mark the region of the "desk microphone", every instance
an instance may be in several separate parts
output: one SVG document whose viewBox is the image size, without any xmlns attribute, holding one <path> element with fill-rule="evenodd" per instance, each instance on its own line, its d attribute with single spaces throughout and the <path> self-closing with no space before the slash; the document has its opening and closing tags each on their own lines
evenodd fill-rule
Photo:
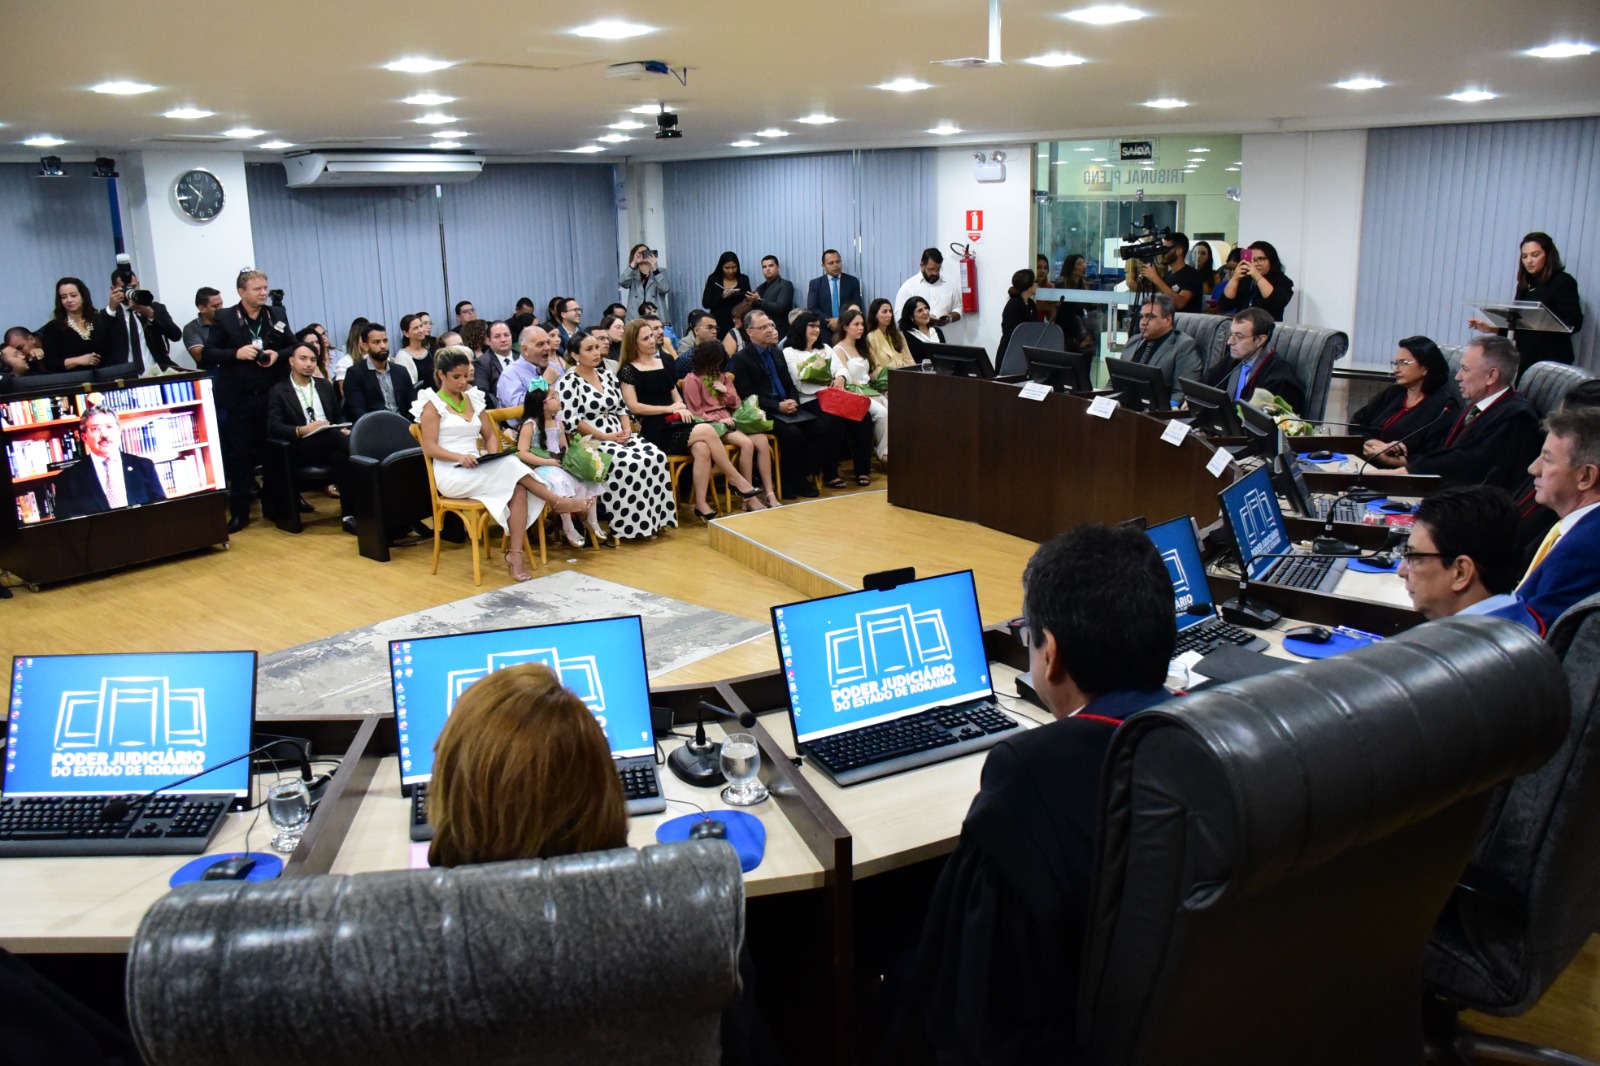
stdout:
<svg viewBox="0 0 1600 1066">
<path fill-rule="evenodd" d="M 1378 455 L 1391 453 L 1395 447 L 1404 444 L 1431 427 L 1452 411 L 1446 406 L 1427 423 L 1407 434 L 1382 451 L 1365 458 L 1356 472 L 1354 482 L 1348 490 L 1334 501 L 1329 510 L 1330 514 L 1339 500 L 1350 499 L 1363 503 L 1386 497 L 1386 493 L 1364 486 L 1361 480 L 1364 473 Z"/>
<path fill-rule="evenodd" d="M 694 737 L 674 750 L 668 758 L 667 766 L 679 779 L 692 786 L 709 787 L 724 783 L 726 779 L 720 767 L 721 743 L 707 739 L 704 727 L 704 713 L 709 712 L 720 717 L 736 720 L 742 727 L 751 728 L 756 724 L 756 716 L 747 710 L 737 714 L 706 701 L 700 701 L 696 706 L 696 731 Z"/>
<path fill-rule="evenodd" d="M 1250 564 L 1257 560 L 1294 558 L 1299 559 L 1347 559 L 1356 558 L 1377 559 L 1382 553 L 1361 557 L 1358 551 L 1348 552 L 1299 552 L 1252 554 L 1246 560 L 1241 552 L 1242 560 L 1238 596 L 1223 603 L 1220 608 L 1224 621 L 1248 628 L 1267 629 L 1281 619 L 1281 614 L 1267 606 L 1248 603 L 1249 575 Z M 1273 584 L 1267 581 L 1259 584 Z"/>
<path fill-rule="evenodd" d="M 279 738 L 195 773 L 165 784 L 150 792 L 130 800 L 119 797 L 110 798 L 101 808 L 100 819 L 103 823 L 117 823 L 161 793 L 244 759 L 251 757 L 283 744 L 290 744 L 296 753 L 302 780 L 310 783 L 313 777 L 309 760 L 304 747 L 299 743 L 288 738 Z"/>
</svg>

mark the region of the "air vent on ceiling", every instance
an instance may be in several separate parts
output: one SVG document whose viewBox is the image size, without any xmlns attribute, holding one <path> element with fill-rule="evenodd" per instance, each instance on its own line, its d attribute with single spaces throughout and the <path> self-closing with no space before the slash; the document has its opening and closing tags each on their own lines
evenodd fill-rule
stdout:
<svg viewBox="0 0 1600 1066">
<path fill-rule="evenodd" d="M 283 159 L 289 188 L 447 184 L 470 181 L 481 173 L 483 159 L 469 153 L 423 152 L 298 152 Z"/>
</svg>

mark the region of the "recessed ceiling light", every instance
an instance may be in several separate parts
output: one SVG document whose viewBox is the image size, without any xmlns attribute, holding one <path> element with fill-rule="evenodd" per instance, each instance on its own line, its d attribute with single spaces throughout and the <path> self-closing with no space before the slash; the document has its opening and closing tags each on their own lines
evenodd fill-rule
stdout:
<svg viewBox="0 0 1600 1066">
<path fill-rule="evenodd" d="M 644 128 L 647 124 L 633 120 L 624 120 L 610 124 L 607 128 L 614 130 L 634 130 Z"/>
<path fill-rule="evenodd" d="M 1091 147 L 1084 146 L 1086 147 L 1079 147 L 1073 150 L 1080 153 L 1085 153 L 1094 151 L 1095 150 Z"/>
<path fill-rule="evenodd" d="M 1108 162 L 1108 157 L 1093 157 L 1091 161 L 1097 163 L 1103 163 Z"/>
<path fill-rule="evenodd" d="M 611 133 L 599 137 L 598 140 L 607 143 L 621 143 L 630 141 L 634 138 L 621 133 Z"/>
<path fill-rule="evenodd" d="M 435 149 L 448 150 L 462 148 L 461 142 L 450 140 L 440 140 L 432 143 L 431 147 Z"/>
<path fill-rule="evenodd" d="M 902 77 L 875 86 L 883 90 L 895 92 L 913 92 L 927 89 L 931 87 L 928 83 L 909 77 Z"/>
<path fill-rule="evenodd" d="M 386 64 L 384 69 L 395 72 L 412 73 L 431 73 L 453 66 L 453 62 L 430 59 L 423 57 L 405 57 Z"/>
<path fill-rule="evenodd" d="M 1071 161 L 1063 160 L 1056 160 L 1058 161 L 1053 161 L 1051 165 L 1056 166 L 1062 166 L 1069 165 Z"/>
<path fill-rule="evenodd" d="M 1207 147 L 1191 147 L 1188 151 L 1194 154 L 1201 154 L 1208 153 L 1212 150 Z"/>
<path fill-rule="evenodd" d="M 235 139 L 245 139 L 257 137 L 266 131 L 248 127 L 238 127 L 223 131 L 222 136 Z"/>
<path fill-rule="evenodd" d="M 1083 58 L 1069 53 L 1059 52 L 1051 52 L 1027 58 L 1023 61 L 1029 64 L 1042 67 L 1053 68 L 1080 65 L 1086 62 Z"/>
<path fill-rule="evenodd" d="M 659 103 L 647 103 L 630 109 L 631 113 L 645 115 L 657 115 L 662 112 L 663 106 Z"/>
<path fill-rule="evenodd" d="M 1188 102 L 1177 98 L 1158 98 L 1144 102 L 1143 106 L 1160 109 L 1172 109 L 1185 107 L 1189 106 Z"/>
<path fill-rule="evenodd" d="M 1500 94 L 1490 92 L 1485 89 L 1463 89 L 1457 93 L 1451 93 L 1446 99 L 1454 100 L 1457 104 L 1480 104 L 1487 100 L 1492 100 Z"/>
<path fill-rule="evenodd" d="M 1367 91 L 1385 87 L 1387 83 L 1377 79 L 1365 77 L 1356 77 L 1335 83 L 1335 87 L 1351 91 Z"/>
<path fill-rule="evenodd" d="M 655 32 L 655 28 L 641 24 L 618 20 L 601 20 L 572 29 L 570 33 L 582 37 L 609 40 L 622 40 Z"/>
<path fill-rule="evenodd" d="M 1527 50 L 1525 54 L 1533 57 L 1549 59 L 1567 58 L 1590 55 L 1596 51 L 1595 46 L 1586 43 L 1569 42 L 1548 45 Z"/>
<path fill-rule="evenodd" d="M 467 131 L 457 130 L 440 130 L 432 133 L 433 137 L 440 139 L 458 138 L 468 136 Z"/>
<path fill-rule="evenodd" d="M 209 117 L 213 115 L 214 111 L 190 107 L 179 107 L 164 112 L 163 117 L 174 119 L 191 120 Z"/>
<path fill-rule="evenodd" d="M 586 145 L 564 151 L 569 154 L 592 154 L 602 152 L 606 150 L 604 146 L 600 145 Z"/>
<path fill-rule="evenodd" d="M 114 80 L 101 83 L 91 87 L 91 91 L 102 94 L 113 95 L 137 95 L 153 91 L 156 87 L 150 84 L 121 80 Z"/>
<path fill-rule="evenodd" d="M 455 101 L 455 97 L 430 92 L 412 95 L 401 102 L 410 105 L 428 107 L 444 105 Z"/>
<path fill-rule="evenodd" d="M 411 121 L 421 124 L 438 125 L 448 124 L 457 121 L 457 117 L 438 113 L 430 113 L 419 116 Z"/>
<path fill-rule="evenodd" d="M 1097 5 L 1064 13 L 1062 17 L 1081 23 L 1093 25 L 1106 25 L 1139 20 L 1146 17 L 1145 13 L 1124 5 Z"/>
<path fill-rule="evenodd" d="M 755 136 L 763 138 L 778 138 L 790 136 L 788 132 L 782 129 L 773 127 L 770 127 L 756 132 Z"/>
<path fill-rule="evenodd" d="M 799 118 L 796 121 L 803 124 L 812 125 L 821 125 L 830 124 L 839 121 L 836 117 L 820 113 L 817 113 Z"/>
<path fill-rule="evenodd" d="M 930 128 L 927 131 L 928 133 L 942 136 L 955 134 L 962 132 L 959 126 L 946 122 Z"/>
<path fill-rule="evenodd" d="M 1186 161 L 1191 164 L 1202 164 L 1207 161 L 1201 157 L 1191 157 Z"/>
<path fill-rule="evenodd" d="M 1225 168 L 1224 167 L 1225 172 L 1239 172 L 1241 167 L 1235 166 L 1230 166 Z"/>
<path fill-rule="evenodd" d="M 1242 160 L 1238 161 L 1234 161 L 1233 165 L 1238 166 L 1242 166 Z"/>
<path fill-rule="evenodd" d="M 257 147 L 262 150 L 282 150 L 293 146 L 293 142 L 288 142 L 277 140 L 262 143 Z"/>
<path fill-rule="evenodd" d="M 46 134 L 42 134 L 23 140 L 22 144 L 32 147 L 54 147 L 68 143 L 66 140 Z"/>
<path fill-rule="evenodd" d="M 732 147 L 741 148 L 749 148 L 758 146 L 759 142 L 747 139 L 730 142 Z"/>
</svg>

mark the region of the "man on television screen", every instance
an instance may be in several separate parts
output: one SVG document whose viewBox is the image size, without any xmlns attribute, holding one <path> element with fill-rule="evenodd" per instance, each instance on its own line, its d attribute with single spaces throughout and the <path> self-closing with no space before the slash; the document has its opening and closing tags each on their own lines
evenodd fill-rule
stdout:
<svg viewBox="0 0 1600 1066">
<path fill-rule="evenodd" d="M 161 501 L 166 495 L 153 462 L 142 456 L 123 453 L 118 413 L 91 405 L 80 418 L 79 434 L 86 452 L 79 461 L 63 469 L 56 479 L 56 513 L 59 518 L 68 518 Z"/>
</svg>

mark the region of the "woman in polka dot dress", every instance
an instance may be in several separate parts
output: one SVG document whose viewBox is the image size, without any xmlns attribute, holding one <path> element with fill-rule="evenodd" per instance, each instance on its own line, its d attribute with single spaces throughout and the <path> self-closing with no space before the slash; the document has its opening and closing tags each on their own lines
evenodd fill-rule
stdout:
<svg viewBox="0 0 1600 1066">
<path fill-rule="evenodd" d="M 578 344 L 573 371 L 563 376 L 556 385 L 566 423 L 614 458 L 601 502 L 608 514 L 611 535 L 624 540 L 654 536 L 665 526 L 677 526 L 665 453 L 634 431 L 616 378 L 602 366 L 603 346 L 598 338 L 586 335 Z"/>
</svg>

